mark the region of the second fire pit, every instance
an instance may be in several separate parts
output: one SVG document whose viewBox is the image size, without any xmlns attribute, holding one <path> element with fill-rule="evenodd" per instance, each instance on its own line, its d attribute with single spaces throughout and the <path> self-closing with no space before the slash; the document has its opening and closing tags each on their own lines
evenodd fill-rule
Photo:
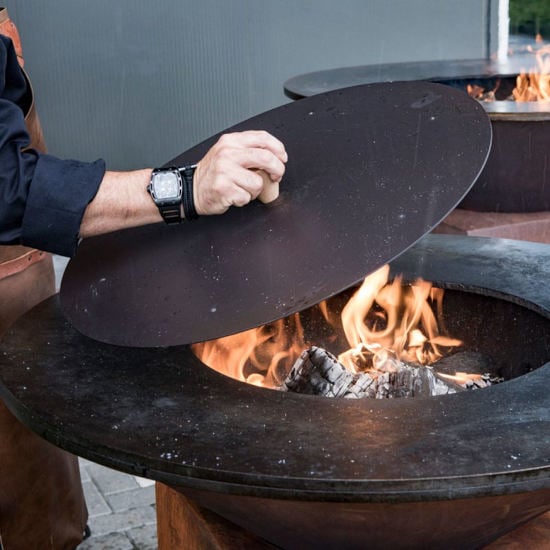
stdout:
<svg viewBox="0 0 550 550">
<path fill-rule="evenodd" d="M 534 46 L 518 48 L 503 62 L 491 59 L 396 63 L 337 68 L 296 76 L 285 81 L 285 94 L 293 99 L 308 97 L 324 92 L 374 82 L 422 80 L 443 83 L 466 91 L 468 85 L 481 87 L 486 93 L 496 88 L 496 102 L 482 102 L 492 122 L 493 134 L 493 143 L 487 163 L 476 183 L 459 207 L 471 211 L 510 213 L 550 212 L 550 170 L 548 170 L 550 145 L 550 91 L 548 87 L 550 80 L 550 45 L 532 44 Z M 542 71 L 543 79 L 541 87 L 546 95 L 546 101 L 515 102 L 506 100 L 511 94 L 519 74 Z M 537 218 L 521 218 L 523 223 L 537 222 Z"/>
</svg>

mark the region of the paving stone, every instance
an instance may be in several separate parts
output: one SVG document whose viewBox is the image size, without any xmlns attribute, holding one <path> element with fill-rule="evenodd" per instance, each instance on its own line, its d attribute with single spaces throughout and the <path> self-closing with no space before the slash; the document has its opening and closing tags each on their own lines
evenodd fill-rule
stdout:
<svg viewBox="0 0 550 550">
<path fill-rule="evenodd" d="M 85 468 L 92 465 L 97 464 L 87 459 L 80 457 L 78 457 L 78 461 L 81 468 Z"/>
<path fill-rule="evenodd" d="M 152 525 L 156 523 L 156 514 L 154 506 L 146 506 L 115 513 L 90 517 L 88 524 L 94 536 L 99 536 L 115 532 L 122 532 L 137 527 L 148 525 Z"/>
<path fill-rule="evenodd" d="M 85 459 L 79 458 L 81 477 L 89 512 L 89 525 L 92 531 L 92 537 L 79 546 L 77 550 L 157 550 L 155 499 L 155 489 L 153 481 L 116 471 Z"/>
<path fill-rule="evenodd" d="M 92 481 L 82 482 L 86 502 L 88 509 L 89 517 L 93 517 L 99 515 L 109 514 L 113 512 L 106 501 Z"/>
<path fill-rule="evenodd" d="M 91 480 L 90 476 L 86 467 L 79 461 L 80 471 L 80 477 L 82 482 L 86 482 Z"/>
<path fill-rule="evenodd" d="M 56 290 L 59 291 L 61 280 L 67 264 L 69 259 L 65 257 L 54 255 L 52 255 L 54 269 L 56 285 Z"/>
<path fill-rule="evenodd" d="M 134 478 L 138 484 L 139 485 L 142 487 L 147 487 L 155 484 L 155 481 L 150 479 L 134 476 Z"/>
<path fill-rule="evenodd" d="M 113 533 L 103 536 L 93 536 L 88 539 L 78 546 L 78 550 L 135 550 L 135 546 L 125 533 Z"/>
<path fill-rule="evenodd" d="M 138 488 L 139 486 L 133 476 L 121 473 L 117 471 L 92 463 L 86 468 L 92 480 L 98 487 L 101 493 L 105 495 L 112 493 Z"/>
<path fill-rule="evenodd" d="M 150 486 L 148 487 L 139 487 L 135 489 L 105 495 L 105 499 L 112 510 L 116 512 L 127 510 L 143 506 L 155 505 L 155 486 Z"/>
<path fill-rule="evenodd" d="M 147 525 L 130 529 L 130 530 L 125 533 L 134 544 L 137 549 L 142 550 L 158 550 L 158 544 L 156 525 Z"/>
</svg>

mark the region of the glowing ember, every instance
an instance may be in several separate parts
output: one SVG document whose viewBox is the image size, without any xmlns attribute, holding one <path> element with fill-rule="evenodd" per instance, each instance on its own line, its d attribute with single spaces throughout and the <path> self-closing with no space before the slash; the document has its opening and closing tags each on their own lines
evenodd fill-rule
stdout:
<svg viewBox="0 0 550 550">
<path fill-rule="evenodd" d="M 330 310 L 328 302 L 322 302 L 317 308 L 326 322 L 326 332 L 330 329 L 329 341 L 335 342 L 344 335 L 349 348 L 337 357 L 340 362 L 353 372 L 366 371 L 383 372 L 388 364 L 394 359 L 428 365 L 444 355 L 440 347 L 453 347 L 461 345 L 460 341 L 443 336 L 439 331 L 437 318 L 441 319 L 443 290 L 432 287 L 431 283 L 420 280 L 409 286 L 404 286 L 399 278 L 388 284 L 389 269 L 387 265 L 367 277 L 342 310 L 339 322 L 337 314 Z M 303 350 L 313 343 L 305 341 L 302 323 L 299 313 L 290 317 L 264 326 L 227 337 L 194 345 L 192 350 L 204 363 L 218 371 L 239 380 L 267 387 L 278 387 L 284 379 Z"/>
</svg>

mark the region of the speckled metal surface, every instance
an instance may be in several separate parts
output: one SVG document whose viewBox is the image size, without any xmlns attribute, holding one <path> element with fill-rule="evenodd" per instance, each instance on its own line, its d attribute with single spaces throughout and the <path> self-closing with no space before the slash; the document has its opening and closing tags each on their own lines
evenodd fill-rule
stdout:
<svg viewBox="0 0 550 550">
<path fill-rule="evenodd" d="M 419 82 L 368 85 L 325 94 L 283 106 L 235 126 L 233 130 L 265 128 L 286 143 L 290 158 L 278 201 L 268 205 L 254 204 L 173 228 L 159 224 L 86 240 L 67 268 L 61 289 L 62 307 L 67 317 L 80 332 L 105 343 L 147 347 L 183 344 L 216 338 L 257 326 L 308 307 L 356 283 L 369 272 L 399 255 L 438 223 L 462 199 L 479 174 L 488 155 L 491 137 L 490 122 L 479 104 L 461 92 L 442 85 Z M 217 136 L 176 158 L 175 163 L 198 161 Z"/>
</svg>

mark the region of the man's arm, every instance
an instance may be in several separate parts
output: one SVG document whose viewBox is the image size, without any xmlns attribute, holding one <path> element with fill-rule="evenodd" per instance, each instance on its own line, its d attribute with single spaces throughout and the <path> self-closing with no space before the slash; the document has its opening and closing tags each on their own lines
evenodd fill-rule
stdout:
<svg viewBox="0 0 550 550">
<path fill-rule="evenodd" d="M 23 99 L 28 91 L 11 43 L 7 38 L 0 36 L 0 244 L 22 244 L 68 256 L 74 254 L 79 239 L 125 228 L 161 221 L 160 214 L 147 192 L 151 169 L 128 172 L 106 172 L 104 162 L 100 160 L 92 163 L 62 159 L 25 149 L 29 144 L 22 108 Z M 287 157 L 283 145 L 274 137 L 262 130 L 223 135 L 198 164 L 194 179 L 194 196 L 196 212 L 200 215 L 221 214 L 231 206 L 243 206 L 259 195 L 266 183 L 255 170 L 263 170 L 274 183 L 282 178 Z"/>
<path fill-rule="evenodd" d="M 230 206 L 244 206 L 257 197 L 270 182 L 265 180 L 254 170 L 262 170 L 267 173 L 272 184 L 279 183 L 284 173 L 287 155 L 282 143 L 265 131 L 248 131 L 223 135 L 198 164 L 194 175 L 193 190 L 196 211 L 200 215 L 223 214 Z M 126 228 L 163 221 L 146 189 L 151 177 L 151 169 L 130 172 L 106 172 L 95 197 L 85 210 L 80 229 L 80 236 L 84 238 Z"/>
</svg>

